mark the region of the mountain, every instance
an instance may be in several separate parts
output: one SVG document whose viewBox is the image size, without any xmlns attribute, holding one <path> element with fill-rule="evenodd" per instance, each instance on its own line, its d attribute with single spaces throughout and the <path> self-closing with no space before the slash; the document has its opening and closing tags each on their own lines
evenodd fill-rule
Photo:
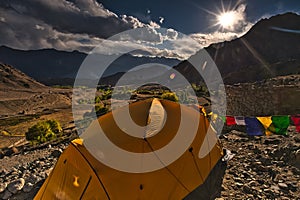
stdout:
<svg viewBox="0 0 300 200">
<path fill-rule="evenodd" d="M 48 85 L 60 84 L 61 85 L 73 85 L 74 80 L 76 76 L 78 70 L 80 66 L 88 54 L 76 51 L 68 52 L 64 51 L 60 51 L 53 49 L 31 50 L 18 50 L 14 49 L 4 46 L 0 46 L 0 62 L 8 64 L 13 66 L 32 77 L 41 82 Z M 174 66 L 178 64 L 179 60 L 174 59 L 162 58 L 154 57 L 156 58 L 148 57 L 136 57 L 129 54 L 125 54 L 120 57 L 112 63 L 106 71 L 105 70 L 104 76 L 109 76 L 121 72 L 125 72 L 135 66 L 148 63 L 157 63 L 164 64 L 170 66 Z"/>
<path fill-rule="evenodd" d="M 40 89 L 44 89 L 47 87 L 28 76 L 22 72 L 8 65 L 5 65 L 0 63 L 0 90 L 27 90 Z"/>
<path fill-rule="evenodd" d="M 268 19 L 262 19 L 257 23 L 243 36 L 234 40 L 211 45 L 199 51 L 207 51 L 214 60 L 223 78 L 225 84 L 230 84 L 246 82 L 253 82 L 282 75 L 296 74 L 300 74 L 300 16 L 293 13 L 286 13 L 280 15 L 274 16 Z M 6 63 L 12 65 L 32 77 L 45 84 L 51 85 L 55 84 L 66 85 L 72 85 L 77 72 L 80 66 L 87 54 L 76 51 L 71 52 L 59 51 L 54 49 L 32 50 L 27 51 L 12 49 L 1 45 L 0 50 L 0 62 Z M 103 82 L 106 83 L 114 83 L 125 72 L 135 66 L 150 63 L 159 63 L 174 67 L 178 71 L 182 74 L 191 82 L 198 82 L 202 79 L 188 61 L 184 61 L 180 62 L 175 59 L 143 57 L 135 57 L 129 54 L 125 54 L 113 62 L 105 72 Z"/>
<path fill-rule="evenodd" d="M 280 15 L 274 16 L 268 19 L 262 19 L 257 23 L 243 36 L 234 40 L 210 45 L 202 50 L 207 51 L 214 60 L 223 78 L 225 84 L 230 84 L 244 82 L 253 82 L 282 75 L 295 74 L 300 74 L 300 16 L 293 13 L 287 13 Z M 199 81 L 200 77 L 195 75 L 198 74 L 188 61 L 183 61 L 174 68 L 177 70 L 191 81 L 195 82 Z"/>
<path fill-rule="evenodd" d="M 17 114 L 21 115 L 28 114 L 34 114 L 41 113 L 45 111 L 49 114 L 50 110 L 61 109 L 70 108 L 71 104 L 71 91 L 67 90 L 57 89 L 45 86 L 27 75 L 11 66 L 3 64 L 0 64 L 0 118 L 9 116 L 13 116 Z"/>
</svg>

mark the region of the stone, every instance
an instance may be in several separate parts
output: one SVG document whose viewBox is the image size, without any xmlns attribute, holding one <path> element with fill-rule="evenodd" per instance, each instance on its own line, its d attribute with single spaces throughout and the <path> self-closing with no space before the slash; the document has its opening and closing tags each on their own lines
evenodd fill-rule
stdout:
<svg viewBox="0 0 300 200">
<path fill-rule="evenodd" d="M 284 183 L 278 183 L 278 186 L 282 189 L 287 189 L 288 187 L 288 185 Z"/>
<path fill-rule="evenodd" d="M 243 187 L 243 191 L 248 194 L 253 192 L 252 191 L 252 190 L 249 186 L 245 185 Z"/>
<path fill-rule="evenodd" d="M 23 188 L 23 191 L 27 193 L 28 192 L 30 192 L 33 188 L 34 185 L 31 183 L 29 182 L 25 184 Z"/>
<path fill-rule="evenodd" d="M 5 200 L 10 198 L 12 195 L 12 193 L 7 190 L 6 189 L 2 198 L 3 199 Z"/>
<path fill-rule="evenodd" d="M 15 194 L 19 191 L 22 190 L 23 186 L 24 188 L 25 180 L 22 178 L 20 178 L 16 180 L 11 182 L 11 183 L 8 184 L 7 188 L 11 193 Z"/>
<path fill-rule="evenodd" d="M 250 186 L 255 186 L 259 184 L 255 181 L 251 181 L 247 184 Z"/>
<path fill-rule="evenodd" d="M 53 167 L 50 168 L 46 170 L 45 171 L 47 177 L 48 177 L 53 169 Z"/>
<path fill-rule="evenodd" d="M 56 158 L 57 158 L 61 155 L 62 151 L 61 149 L 57 150 L 54 150 L 51 154 L 51 156 L 55 157 Z"/>
<path fill-rule="evenodd" d="M 235 185 L 239 187 L 242 187 L 244 184 L 243 183 L 235 182 Z"/>
<path fill-rule="evenodd" d="M 0 183 L 0 193 L 1 193 L 6 189 L 7 185 L 6 183 Z"/>
<path fill-rule="evenodd" d="M 12 147 L 12 152 L 15 153 L 19 153 L 19 151 L 16 147 Z"/>
</svg>

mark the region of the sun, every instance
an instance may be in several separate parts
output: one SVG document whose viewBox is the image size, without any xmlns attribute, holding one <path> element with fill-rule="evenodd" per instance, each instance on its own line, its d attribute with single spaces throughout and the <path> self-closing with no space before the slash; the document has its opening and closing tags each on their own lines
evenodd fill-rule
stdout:
<svg viewBox="0 0 300 200">
<path fill-rule="evenodd" d="M 222 26 L 223 28 L 228 29 L 232 29 L 237 22 L 237 17 L 236 19 L 235 12 L 233 11 L 226 11 L 228 12 L 224 12 L 218 15 L 217 14 L 217 18 L 218 24 Z"/>
</svg>

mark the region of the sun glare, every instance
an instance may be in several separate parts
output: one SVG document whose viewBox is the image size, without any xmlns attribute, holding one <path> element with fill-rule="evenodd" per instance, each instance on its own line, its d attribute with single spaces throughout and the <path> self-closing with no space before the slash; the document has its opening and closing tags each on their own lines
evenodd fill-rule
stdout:
<svg viewBox="0 0 300 200">
<path fill-rule="evenodd" d="M 236 21 L 235 13 L 233 11 L 230 11 L 222 13 L 221 14 L 217 16 L 218 24 L 219 24 L 224 28 L 229 29 L 235 25 Z"/>
</svg>

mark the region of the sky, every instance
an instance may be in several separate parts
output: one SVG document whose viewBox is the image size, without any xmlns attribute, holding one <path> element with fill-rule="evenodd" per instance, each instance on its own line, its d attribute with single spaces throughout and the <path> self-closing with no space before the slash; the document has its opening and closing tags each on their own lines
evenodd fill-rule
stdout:
<svg viewBox="0 0 300 200">
<path fill-rule="evenodd" d="M 138 54 L 174 58 L 182 60 L 187 58 L 201 48 L 217 42 L 234 39 L 243 35 L 258 21 L 262 18 L 268 18 L 274 15 L 287 12 L 293 12 L 300 13 L 300 0 L 294 0 L 180 0 L 167 1 L 159 0 L 143 1 L 137 0 L 21 0 L 0 0 L 0 45 L 4 45 L 18 49 L 34 49 L 53 48 L 68 51 L 78 50 L 87 53 L 96 46 L 102 45 L 101 52 L 108 54 L 116 53 L 116 49 L 120 49 L 127 45 L 140 50 Z M 226 26 L 220 17 L 222 13 L 229 13 L 234 17 L 234 22 Z M 135 35 L 129 34 L 120 36 L 118 41 L 109 38 L 128 30 L 136 30 Z"/>
</svg>

